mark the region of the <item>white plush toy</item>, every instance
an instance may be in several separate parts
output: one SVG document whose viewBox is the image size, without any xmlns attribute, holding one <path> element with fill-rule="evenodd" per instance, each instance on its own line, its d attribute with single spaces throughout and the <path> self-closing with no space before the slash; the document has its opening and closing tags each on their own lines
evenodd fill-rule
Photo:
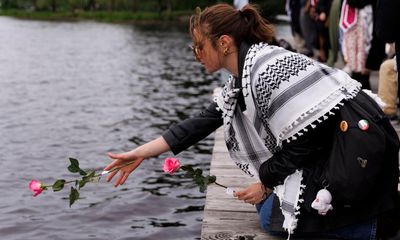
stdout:
<svg viewBox="0 0 400 240">
<path fill-rule="evenodd" d="M 317 210 L 320 215 L 326 215 L 328 211 L 333 209 L 332 205 L 330 204 L 332 200 L 332 196 L 330 192 L 329 191 L 325 189 L 320 189 L 317 194 L 316 199 L 312 202 L 311 207 Z"/>
</svg>

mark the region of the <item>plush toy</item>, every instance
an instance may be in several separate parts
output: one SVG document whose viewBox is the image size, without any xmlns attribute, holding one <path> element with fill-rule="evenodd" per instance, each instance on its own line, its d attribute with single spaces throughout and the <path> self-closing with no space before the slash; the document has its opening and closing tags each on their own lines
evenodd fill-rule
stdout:
<svg viewBox="0 0 400 240">
<path fill-rule="evenodd" d="M 317 194 L 316 199 L 312 202 L 311 207 L 317 210 L 320 215 L 326 215 L 328 211 L 333 209 L 332 205 L 330 204 L 332 200 L 332 196 L 330 192 L 329 191 L 325 189 L 320 189 Z"/>
</svg>

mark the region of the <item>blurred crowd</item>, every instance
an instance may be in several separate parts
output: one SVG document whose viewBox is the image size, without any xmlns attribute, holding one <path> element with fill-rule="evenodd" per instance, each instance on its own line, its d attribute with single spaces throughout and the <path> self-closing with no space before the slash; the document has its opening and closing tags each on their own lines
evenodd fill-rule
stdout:
<svg viewBox="0 0 400 240">
<path fill-rule="evenodd" d="M 340 56 L 344 63 L 343 70 L 349 73 L 355 79 L 359 81 L 364 89 L 371 89 L 370 82 L 370 71 L 379 71 L 379 94 L 386 104 L 384 112 L 392 118 L 397 118 L 398 79 L 395 56 L 396 52 L 394 42 L 399 39 L 400 25 L 400 20 L 398 16 L 400 11 L 398 0 L 286 0 L 286 10 L 291 19 L 291 27 L 296 51 L 309 56 L 314 57 L 330 66 L 334 66 Z"/>
</svg>

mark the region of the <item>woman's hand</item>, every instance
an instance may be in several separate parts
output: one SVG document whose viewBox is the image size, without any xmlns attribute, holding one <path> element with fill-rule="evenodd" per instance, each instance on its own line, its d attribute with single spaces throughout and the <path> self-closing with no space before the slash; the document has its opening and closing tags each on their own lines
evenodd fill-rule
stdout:
<svg viewBox="0 0 400 240">
<path fill-rule="evenodd" d="M 261 182 L 257 182 L 259 183 L 254 183 L 250 185 L 246 188 L 242 190 L 238 191 L 235 191 L 234 196 L 239 198 L 239 200 L 243 200 L 245 203 L 249 203 L 253 205 L 259 203 L 268 197 L 272 192 L 272 190 L 263 186 Z"/>
<path fill-rule="evenodd" d="M 114 160 L 113 162 L 108 165 L 104 168 L 105 171 L 110 170 L 116 167 L 119 167 L 130 162 L 135 162 L 120 169 L 110 173 L 107 177 L 107 181 L 110 182 L 115 175 L 119 172 L 119 178 L 115 181 L 114 186 L 116 187 L 120 185 L 125 184 L 124 183 L 132 171 L 134 171 L 141 163 L 145 158 L 143 157 L 139 157 L 136 153 L 135 155 L 135 150 L 131 150 L 133 151 L 122 153 L 116 154 L 112 153 L 108 153 L 109 157 Z"/>
<path fill-rule="evenodd" d="M 116 187 L 123 184 L 131 173 L 141 164 L 143 160 L 153 156 L 157 156 L 161 154 L 170 150 L 169 146 L 163 137 L 159 137 L 155 139 L 128 152 L 118 154 L 108 153 L 109 157 L 114 160 L 113 162 L 104 168 L 105 171 L 113 169 L 113 168 L 122 166 L 130 162 L 135 162 L 126 166 L 125 166 L 120 169 L 110 173 L 107 178 L 107 182 L 111 181 L 114 176 L 119 172 L 119 178 L 115 181 L 114 186 Z"/>
</svg>

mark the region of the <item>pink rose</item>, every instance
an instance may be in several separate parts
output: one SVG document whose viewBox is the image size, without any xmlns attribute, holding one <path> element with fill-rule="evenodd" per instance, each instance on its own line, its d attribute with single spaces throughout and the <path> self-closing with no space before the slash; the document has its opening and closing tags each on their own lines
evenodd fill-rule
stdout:
<svg viewBox="0 0 400 240">
<path fill-rule="evenodd" d="M 33 196 L 35 197 L 40 194 L 43 190 L 41 186 L 42 185 L 39 181 L 35 180 L 31 180 L 31 182 L 29 184 L 29 188 L 34 194 Z"/>
<path fill-rule="evenodd" d="M 167 173 L 173 173 L 179 169 L 181 165 L 178 159 L 174 158 L 166 158 L 163 167 L 163 171 Z"/>
</svg>

